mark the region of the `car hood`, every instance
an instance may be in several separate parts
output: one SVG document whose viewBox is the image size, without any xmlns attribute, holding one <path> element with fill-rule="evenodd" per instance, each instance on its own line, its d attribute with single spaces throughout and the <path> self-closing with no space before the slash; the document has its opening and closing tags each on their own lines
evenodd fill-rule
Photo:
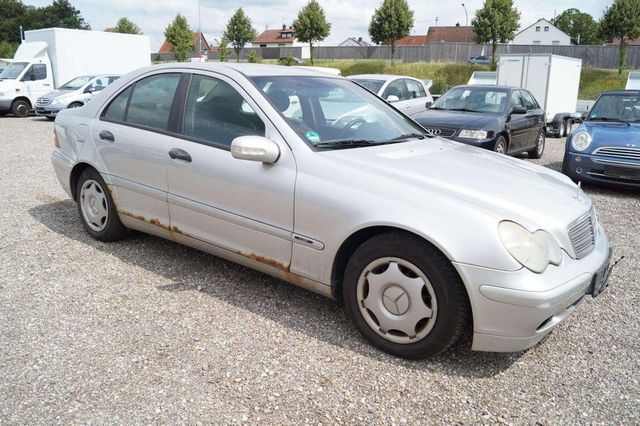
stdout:
<svg viewBox="0 0 640 426">
<path fill-rule="evenodd" d="M 590 209 L 592 202 L 569 178 L 550 169 L 525 161 L 440 138 L 435 138 L 404 143 L 363 148 L 331 151 L 327 154 L 346 166 L 368 173 L 364 184 L 374 193 L 382 187 L 392 188 L 391 194 L 401 202 L 408 185 L 423 192 L 425 206 L 433 205 L 439 197 L 453 199 L 463 208 L 467 207 L 482 211 L 500 220 L 507 219 L 516 221 L 534 230 L 540 227 L 550 231 L 565 232 L 568 224 Z"/>
<path fill-rule="evenodd" d="M 74 90 L 57 90 L 50 92 L 43 96 L 44 97 L 53 99 L 56 98 L 64 98 L 69 96 L 73 96 L 78 94 L 78 91 Z"/>
<path fill-rule="evenodd" d="M 466 128 L 477 129 L 482 129 L 493 123 L 497 122 L 501 116 L 492 114 L 476 113 L 455 111 L 435 110 L 431 109 L 411 117 L 423 126 L 428 127 L 433 126 L 460 129 Z"/>
<path fill-rule="evenodd" d="M 585 122 L 581 127 L 587 131 L 592 137 L 595 144 L 601 145 L 614 146 L 619 145 L 624 146 L 627 144 L 635 144 L 640 148 L 640 125 L 636 124 L 614 123 L 592 122 Z"/>
</svg>

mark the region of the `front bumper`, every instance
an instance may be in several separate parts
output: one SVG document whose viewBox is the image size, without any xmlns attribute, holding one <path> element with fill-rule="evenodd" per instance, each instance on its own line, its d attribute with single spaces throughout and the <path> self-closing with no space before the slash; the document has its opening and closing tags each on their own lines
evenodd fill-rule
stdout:
<svg viewBox="0 0 640 426">
<path fill-rule="evenodd" d="M 0 111 L 2 112 L 6 112 L 10 110 L 12 105 L 13 99 L 0 99 Z"/>
<path fill-rule="evenodd" d="M 72 171 L 74 164 L 73 160 L 67 156 L 58 148 L 54 148 L 51 154 L 51 159 L 54 170 L 59 181 L 61 185 L 65 191 L 69 196 L 73 198 L 72 191 L 70 184 L 71 171 Z"/>
<path fill-rule="evenodd" d="M 41 106 L 36 106 L 35 111 L 36 115 L 41 116 L 54 117 L 65 107 L 61 105 L 57 106 L 48 105 L 43 107 Z"/>
<path fill-rule="evenodd" d="M 591 290 L 594 274 L 603 268 L 609 262 L 611 250 L 605 233 L 599 222 L 596 231 L 596 243 L 592 253 L 579 260 L 573 259 L 565 253 L 561 266 L 550 265 L 542 274 L 536 274 L 524 268 L 517 271 L 503 271 L 485 268 L 473 265 L 454 263 L 467 289 L 473 312 L 474 329 L 472 350 L 498 352 L 510 352 L 524 350 L 536 344 L 573 312 Z"/>
<path fill-rule="evenodd" d="M 482 139 L 478 139 L 460 138 L 456 136 L 449 137 L 444 137 L 450 140 L 468 145 L 490 150 L 494 150 L 497 141 L 497 137 L 493 138 Z"/>
<path fill-rule="evenodd" d="M 565 162 L 564 169 L 567 175 L 575 181 L 589 182 L 625 188 L 636 188 L 640 187 L 640 161 L 631 159 L 621 158 L 616 158 L 587 154 L 568 152 L 565 157 L 564 162 Z"/>
</svg>

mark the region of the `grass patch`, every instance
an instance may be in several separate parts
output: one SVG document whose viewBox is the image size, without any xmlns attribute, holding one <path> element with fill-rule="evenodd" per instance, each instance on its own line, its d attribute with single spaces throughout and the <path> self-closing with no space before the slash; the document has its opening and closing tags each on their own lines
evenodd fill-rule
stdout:
<svg viewBox="0 0 640 426">
<path fill-rule="evenodd" d="M 593 68 L 583 68 L 581 76 L 579 95 L 579 99 L 594 100 L 603 92 L 609 90 L 619 90 L 625 88 L 629 71 L 623 71 L 622 75 L 615 70 L 609 70 Z"/>
<path fill-rule="evenodd" d="M 389 74 L 410 76 L 421 79 L 431 79 L 433 82 L 432 93 L 439 94 L 443 93 L 451 87 L 462 84 L 466 84 L 474 71 L 486 71 L 490 69 L 484 66 L 474 65 L 443 63 L 427 63 L 423 62 L 411 63 L 404 63 L 392 65 L 390 63 L 383 61 L 362 60 L 358 61 L 317 61 L 314 63 L 319 66 L 331 67 L 340 69 L 344 76 L 360 74 Z"/>
</svg>

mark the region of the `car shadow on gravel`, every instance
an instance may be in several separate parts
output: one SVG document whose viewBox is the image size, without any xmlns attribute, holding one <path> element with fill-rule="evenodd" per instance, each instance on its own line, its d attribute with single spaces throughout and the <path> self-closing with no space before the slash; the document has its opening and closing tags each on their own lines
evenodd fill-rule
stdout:
<svg viewBox="0 0 640 426">
<path fill-rule="evenodd" d="M 170 292 L 199 291 L 308 336 L 382 362 L 413 369 L 444 373 L 451 376 L 480 378 L 493 376 L 506 370 L 525 353 L 487 353 L 470 351 L 470 333 L 459 343 L 444 353 L 424 361 L 408 361 L 385 354 L 368 344 L 357 332 L 339 303 L 299 288 L 267 275 L 182 245 L 150 235 L 134 232 L 122 241 L 111 243 L 103 243 L 92 239 L 85 232 L 78 216 L 76 206 L 71 200 L 54 201 L 49 197 L 41 197 L 42 204 L 29 209 L 30 215 L 53 232 L 109 254 L 128 264 L 142 268 L 172 281 L 172 284 L 158 286 L 158 290 Z"/>
</svg>

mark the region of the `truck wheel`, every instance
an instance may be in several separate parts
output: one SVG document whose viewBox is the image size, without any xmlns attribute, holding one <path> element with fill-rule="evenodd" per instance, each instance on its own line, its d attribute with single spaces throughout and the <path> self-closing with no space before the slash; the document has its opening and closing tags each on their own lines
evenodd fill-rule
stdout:
<svg viewBox="0 0 640 426">
<path fill-rule="evenodd" d="M 393 355 L 410 359 L 419 359 L 434 355 L 447 349 L 460 338 L 470 321 L 470 306 L 464 285 L 449 260 L 428 242 L 414 235 L 397 231 L 393 231 L 372 237 L 358 248 L 348 262 L 343 279 L 343 297 L 346 309 L 357 329 L 373 345 Z"/>
<path fill-rule="evenodd" d="M 566 136 L 566 124 L 565 120 L 561 120 L 558 124 L 558 131 L 556 135 L 554 136 L 557 138 L 561 138 Z"/>
<path fill-rule="evenodd" d="M 18 99 L 13 102 L 11 106 L 11 110 L 14 116 L 19 117 L 26 117 L 30 114 L 31 106 L 26 100 Z"/>
</svg>

